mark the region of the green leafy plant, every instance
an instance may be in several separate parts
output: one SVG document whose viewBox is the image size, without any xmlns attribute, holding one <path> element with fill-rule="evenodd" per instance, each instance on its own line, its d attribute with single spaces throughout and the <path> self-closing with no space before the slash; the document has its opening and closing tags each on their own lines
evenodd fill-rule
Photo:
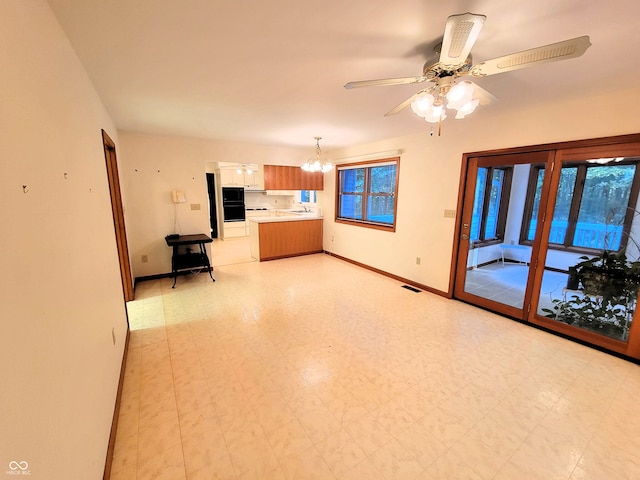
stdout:
<svg viewBox="0 0 640 480">
<path fill-rule="evenodd" d="M 573 295 L 567 299 L 552 299 L 554 305 L 552 309 L 544 308 L 540 309 L 549 317 L 568 324 L 621 340 L 626 340 L 628 333 L 633 311 L 628 309 L 626 305 L 614 305 L 604 302 L 601 297 L 590 295 Z"/>
<path fill-rule="evenodd" d="M 580 262 L 569 269 L 570 276 L 567 287 L 568 290 L 581 292 L 568 298 L 552 299 L 553 307 L 540 309 L 550 318 L 621 340 L 627 340 L 640 285 L 640 261 L 631 261 L 627 258 L 625 247 L 616 252 L 605 248 L 596 255 L 580 257 Z M 626 241 L 638 247 L 638 244 L 629 236 Z"/>
<path fill-rule="evenodd" d="M 575 266 L 575 271 L 583 290 L 586 294 L 600 296 L 605 304 L 611 305 L 620 302 L 621 298 L 628 299 L 637 297 L 640 278 L 640 261 L 628 261 L 624 250 L 615 253 L 604 249 L 599 255 L 592 257 L 583 256 L 579 258 L 583 260 Z"/>
</svg>

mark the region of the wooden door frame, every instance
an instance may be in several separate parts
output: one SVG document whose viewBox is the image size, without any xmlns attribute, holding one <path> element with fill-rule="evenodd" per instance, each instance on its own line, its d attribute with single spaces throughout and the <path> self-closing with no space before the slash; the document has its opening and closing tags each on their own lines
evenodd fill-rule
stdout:
<svg viewBox="0 0 640 480">
<path fill-rule="evenodd" d="M 464 202 L 465 187 L 467 180 L 468 163 L 471 158 L 478 157 L 501 155 L 507 155 L 517 153 L 525 153 L 543 150 L 553 150 L 566 149 L 580 147 L 606 146 L 640 141 L 640 133 L 632 134 L 562 142 L 496 149 L 484 151 L 480 151 L 463 153 L 461 162 L 460 175 L 454 232 L 452 255 L 450 265 L 450 279 L 446 296 L 453 299 L 458 252 L 460 244 L 460 238 L 462 227 L 462 209 Z"/>
<path fill-rule="evenodd" d="M 102 135 L 110 194 L 116 243 L 117 247 L 124 300 L 129 301 L 134 300 L 134 292 L 128 247 L 119 179 L 115 144 L 105 131 L 102 129 Z"/>
<path fill-rule="evenodd" d="M 581 328 L 555 321 L 537 313 L 539 297 L 532 303 L 528 322 L 590 344 L 595 345 L 617 353 L 638 359 L 640 355 L 640 308 L 636 308 L 634 314 L 628 341 L 623 341 L 607 337 Z M 632 141 L 604 147 L 596 146 L 591 146 L 560 149 L 556 151 L 556 165 L 549 191 L 557 192 L 563 163 L 583 161 L 600 156 L 627 157 L 637 157 L 640 150 L 640 137 L 637 142 Z M 546 222 L 539 238 L 542 245 L 539 251 L 537 261 L 544 266 L 550 231 L 551 222 Z M 547 198 L 545 215 L 548 219 L 553 217 L 555 202 Z M 631 190 L 631 200 L 632 204 L 637 202 L 638 190 Z M 544 269 L 543 267 L 537 274 L 536 283 L 541 283 Z"/>
<path fill-rule="evenodd" d="M 462 217 L 467 185 L 469 164 L 472 158 L 544 151 L 552 152 L 555 168 L 561 168 L 562 159 L 568 158 L 567 150 L 579 154 L 581 149 L 588 149 L 593 155 L 599 151 L 606 157 L 612 150 L 624 153 L 638 150 L 632 144 L 640 142 L 640 133 L 536 145 L 466 153 L 462 156 L 457 207 L 450 272 L 449 289 L 446 297 L 454 298 L 458 259 L 460 251 L 463 218 Z M 605 337 L 580 330 L 575 327 L 552 324 L 536 314 L 538 300 L 530 298 L 531 309 L 525 321 L 531 325 L 541 327 L 546 330 L 570 337 L 578 341 L 586 342 L 593 346 L 615 352 L 631 358 L 640 359 L 640 308 L 636 310 L 628 342 L 624 343 L 614 340 L 609 341 Z M 530 261 L 544 262 L 546 253 L 550 222 L 544 222 L 537 226 L 536 239 L 533 246 L 539 254 Z M 542 193 L 541 205 L 545 205 L 545 215 L 552 216 L 553 212 L 547 197 L 551 194 L 552 187 L 551 182 L 545 182 L 548 186 L 547 191 Z M 533 285 L 540 283 L 543 269 L 537 269 Z M 557 158 L 559 151 L 563 153 L 562 158 Z M 557 180 L 554 185 L 557 189 Z"/>
<path fill-rule="evenodd" d="M 460 232 L 457 237 L 458 243 L 454 260 L 456 268 L 452 294 L 454 297 L 517 319 L 526 320 L 529 310 L 533 293 L 533 283 L 536 266 L 532 260 L 537 257 L 539 246 L 539 241 L 535 240 L 531 246 L 531 259 L 527 279 L 527 283 L 523 298 L 523 304 L 522 308 L 506 305 L 499 302 L 465 292 L 464 287 L 464 281 L 466 277 L 468 250 L 468 245 L 462 243 L 461 237 L 465 232 L 461 225 Z M 532 152 L 518 152 L 509 154 L 495 155 L 472 156 L 467 158 L 465 177 L 464 195 L 462 204 L 459 208 L 461 223 L 471 226 L 472 206 L 465 211 L 464 207 L 467 200 L 474 201 L 476 185 L 475 177 L 479 168 L 483 168 L 539 164 L 543 163 L 549 167 L 553 161 L 553 152 L 548 150 L 539 150 Z M 510 183 L 506 183 L 505 188 L 511 189 Z M 542 195 L 546 200 L 546 189 Z M 509 212 L 503 212 L 507 217 Z"/>
</svg>

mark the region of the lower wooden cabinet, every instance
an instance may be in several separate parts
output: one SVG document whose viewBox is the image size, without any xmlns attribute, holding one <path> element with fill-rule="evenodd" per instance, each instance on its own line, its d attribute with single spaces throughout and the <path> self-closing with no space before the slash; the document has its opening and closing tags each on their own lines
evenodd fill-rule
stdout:
<svg viewBox="0 0 640 480">
<path fill-rule="evenodd" d="M 268 222 L 250 222 L 250 228 L 252 256 L 261 261 L 323 252 L 322 219 L 307 220 L 278 221 Z"/>
</svg>

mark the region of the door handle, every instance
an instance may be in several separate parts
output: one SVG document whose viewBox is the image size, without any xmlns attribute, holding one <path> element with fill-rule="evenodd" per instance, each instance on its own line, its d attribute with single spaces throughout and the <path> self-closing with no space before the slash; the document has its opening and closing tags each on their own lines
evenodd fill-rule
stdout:
<svg viewBox="0 0 640 480">
<path fill-rule="evenodd" d="M 462 234 L 461 238 L 463 239 L 461 240 L 467 240 L 469 239 L 469 235 L 465 234 Z"/>
</svg>

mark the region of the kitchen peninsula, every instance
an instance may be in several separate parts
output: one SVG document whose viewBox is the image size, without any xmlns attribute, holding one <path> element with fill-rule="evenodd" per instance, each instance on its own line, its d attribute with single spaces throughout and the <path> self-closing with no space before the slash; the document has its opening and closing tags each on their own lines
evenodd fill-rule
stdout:
<svg viewBox="0 0 640 480">
<path fill-rule="evenodd" d="M 315 215 L 303 215 L 270 216 L 250 218 L 249 222 L 251 255 L 260 261 L 272 260 L 276 259 L 323 252 L 322 237 L 322 218 Z"/>
</svg>

